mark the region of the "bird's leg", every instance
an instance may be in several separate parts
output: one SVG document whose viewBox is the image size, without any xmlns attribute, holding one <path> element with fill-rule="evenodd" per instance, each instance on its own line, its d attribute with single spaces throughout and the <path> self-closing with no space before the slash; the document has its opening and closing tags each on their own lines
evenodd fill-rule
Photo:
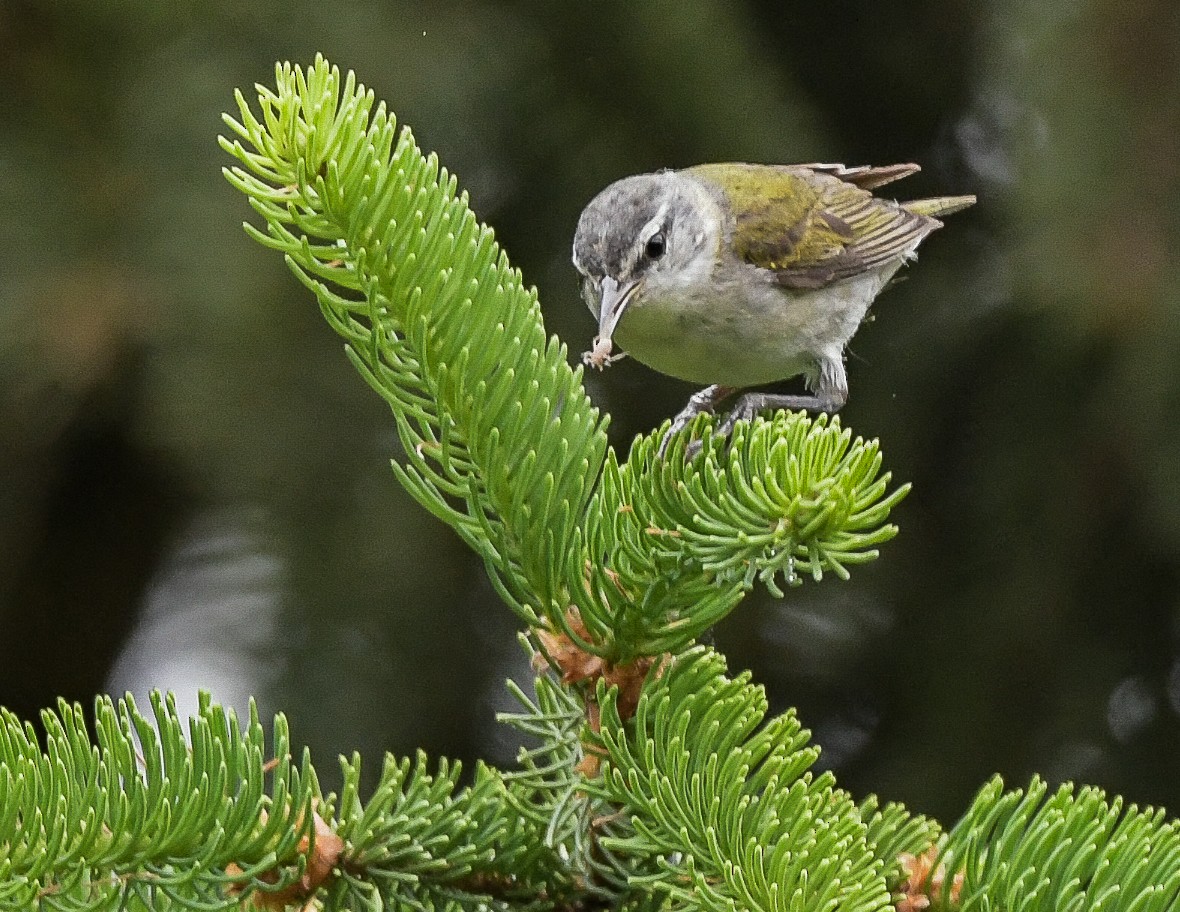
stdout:
<svg viewBox="0 0 1180 912">
<path fill-rule="evenodd" d="M 761 412 L 782 409 L 834 413 L 842 407 L 848 396 L 847 380 L 842 358 L 825 358 L 820 364 L 813 394 L 807 395 L 779 394 L 752 392 L 742 395 L 717 429 L 716 434 L 720 436 L 729 436 L 739 420 L 751 420 Z"/>
<path fill-rule="evenodd" d="M 689 424 L 694 418 L 703 413 L 713 413 L 717 405 L 738 390 L 734 387 L 728 387 L 715 384 L 699 391 L 691 396 L 687 404 L 674 418 L 670 428 L 661 441 L 658 451 L 658 456 L 662 459 L 673 436 Z"/>
</svg>

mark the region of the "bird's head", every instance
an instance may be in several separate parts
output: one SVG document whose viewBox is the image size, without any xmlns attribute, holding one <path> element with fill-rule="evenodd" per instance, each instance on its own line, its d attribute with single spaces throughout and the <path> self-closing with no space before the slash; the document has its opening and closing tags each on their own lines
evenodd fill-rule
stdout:
<svg viewBox="0 0 1180 912">
<path fill-rule="evenodd" d="M 641 306 L 645 296 L 651 289 L 673 285 L 680 278 L 699 274 L 701 268 L 712 268 L 721 227 L 718 206 L 699 183 L 676 172 L 667 171 L 624 178 L 607 187 L 587 205 L 579 220 L 573 246 L 573 263 L 582 276 L 583 298 L 598 320 L 599 333 L 587 362 L 601 369 L 609 360 L 613 333 L 629 308 Z"/>
</svg>

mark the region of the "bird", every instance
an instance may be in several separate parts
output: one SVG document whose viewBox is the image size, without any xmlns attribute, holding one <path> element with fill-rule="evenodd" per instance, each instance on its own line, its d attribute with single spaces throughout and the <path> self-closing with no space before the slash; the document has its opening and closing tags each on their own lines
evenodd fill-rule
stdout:
<svg viewBox="0 0 1180 912">
<path fill-rule="evenodd" d="M 740 391 L 803 375 L 807 394 L 745 393 L 738 398 L 717 432 L 728 435 L 738 421 L 775 408 L 835 413 L 849 398 L 844 352 L 875 299 L 930 233 L 943 225 L 939 218 L 975 204 L 974 195 L 942 196 L 898 203 L 873 194 L 875 189 L 921 170 L 918 164 L 850 167 L 832 163 L 781 165 L 734 162 L 706 164 L 627 177 L 610 184 L 588 203 L 579 217 L 573 243 L 573 263 L 581 278 L 583 299 L 597 320 L 598 332 L 582 361 L 600 371 L 626 354 L 664 374 L 704 386 L 675 418 L 659 449 L 662 455 L 673 436 L 703 412 L 711 412 Z"/>
</svg>

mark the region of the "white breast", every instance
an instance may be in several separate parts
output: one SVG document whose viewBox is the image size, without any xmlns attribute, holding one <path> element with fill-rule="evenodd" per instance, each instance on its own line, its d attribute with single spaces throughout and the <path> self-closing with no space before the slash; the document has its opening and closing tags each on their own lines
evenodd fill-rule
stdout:
<svg viewBox="0 0 1180 912">
<path fill-rule="evenodd" d="M 844 347 L 861 323 L 872 301 L 904 261 L 900 259 L 872 271 L 815 290 L 790 290 L 777 285 L 769 272 L 745 266 L 728 281 L 719 281 L 706 264 L 671 278 L 654 274 L 649 276 L 643 296 L 631 302 L 614 335 L 619 345 L 632 356 L 656 370 L 690 382 L 742 387 L 764 384 L 803 374 L 812 375 L 819 358 L 842 358 Z"/>
</svg>

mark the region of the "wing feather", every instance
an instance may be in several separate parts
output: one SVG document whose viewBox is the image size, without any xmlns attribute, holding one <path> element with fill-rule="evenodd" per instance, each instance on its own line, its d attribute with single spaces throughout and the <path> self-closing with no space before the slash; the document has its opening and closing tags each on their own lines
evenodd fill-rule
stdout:
<svg viewBox="0 0 1180 912">
<path fill-rule="evenodd" d="M 860 187 L 870 190 L 882 185 L 911 175 L 921 170 L 920 166 L 914 163 L 897 164 L 888 166 L 860 166 L 849 168 L 842 164 L 828 163 L 810 163 L 796 167 L 829 174 Z"/>
<path fill-rule="evenodd" d="M 746 262 L 770 270 L 781 286 L 800 289 L 817 288 L 870 271 L 909 254 L 925 236 L 943 224 L 931 216 L 874 196 L 870 189 L 919 171 L 917 164 L 902 164 L 877 168 L 822 164 L 783 166 L 729 164 L 699 166 L 689 171 L 718 186 L 732 202 L 735 213 L 732 229 L 733 248 Z"/>
</svg>

